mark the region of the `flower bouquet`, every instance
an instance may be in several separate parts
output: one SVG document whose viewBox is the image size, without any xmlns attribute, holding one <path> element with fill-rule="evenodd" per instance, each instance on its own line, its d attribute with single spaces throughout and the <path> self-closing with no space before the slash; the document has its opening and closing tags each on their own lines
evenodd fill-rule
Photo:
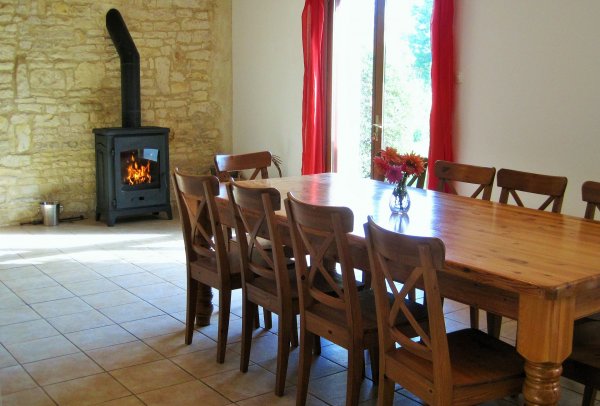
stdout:
<svg viewBox="0 0 600 406">
<path fill-rule="evenodd" d="M 380 151 L 374 159 L 374 164 L 376 172 L 384 175 L 384 178 L 390 183 L 395 184 L 390 200 L 390 208 L 393 213 L 406 213 L 410 207 L 410 198 L 407 191 L 407 182 L 410 176 L 420 176 L 425 170 L 424 161 L 422 157 L 414 153 L 400 154 L 394 147 L 388 147 L 384 150 Z"/>
</svg>

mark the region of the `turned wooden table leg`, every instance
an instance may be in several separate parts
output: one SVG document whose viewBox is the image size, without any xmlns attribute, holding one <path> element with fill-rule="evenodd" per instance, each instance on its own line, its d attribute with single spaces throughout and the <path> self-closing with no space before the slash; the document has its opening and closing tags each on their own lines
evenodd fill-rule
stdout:
<svg viewBox="0 0 600 406">
<path fill-rule="evenodd" d="M 210 323 L 210 318 L 213 311 L 212 298 L 213 298 L 212 291 L 211 287 L 202 283 L 198 283 L 198 293 L 196 303 L 196 325 L 199 327 L 208 326 Z"/>
<path fill-rule="evenodd" d="M 526 361 L 525 366 L 526 379 L 523 388 L 523 393 L 526 405 L 557 405 L 560 398 L 561 390 L 559 379 L 562 373 L 562 365 L 553 363 L 537 363 Z"/>
</svg>

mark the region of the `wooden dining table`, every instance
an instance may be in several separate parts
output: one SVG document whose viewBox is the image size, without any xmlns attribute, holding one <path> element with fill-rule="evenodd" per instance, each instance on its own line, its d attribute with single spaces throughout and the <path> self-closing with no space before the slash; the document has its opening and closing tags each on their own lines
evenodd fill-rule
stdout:
<svg viewBox="0 0 600 406">
<path fill-rule="evenodd" d="M 561 365 L 571 352 L 574 320 L 600 311 L 600 222 L 432 191 L 410 188 L 411 207 L 407 215 L 392 215 L 387 203 L 393 185 L 369 179 L 353 179 L 332 173 L 239 182 L 246 185 L 267 186 L 279 189 L 283 200 L 290 191 L 295 197 L 313 204 L 350 207 L 354 214 L 354 229 L 350 237 L 355 267 L 369 271 L 363 225 L 370 214 L 379 225 L 406 234 L 441 238 L 446 246 L 446 264 L 439 277 L 442 296 L 513 319 L 518 321 L 516 348 L 525 360 L 526 379 L 522 390 L 527 405 L 556 405 L 560 396 Z M 224 218 L 230 213 L 223 188 L 217 200 Z M 278 220 L 286 225 L 287 219 L 283 209 L 277 212 Z"/>
</svg>

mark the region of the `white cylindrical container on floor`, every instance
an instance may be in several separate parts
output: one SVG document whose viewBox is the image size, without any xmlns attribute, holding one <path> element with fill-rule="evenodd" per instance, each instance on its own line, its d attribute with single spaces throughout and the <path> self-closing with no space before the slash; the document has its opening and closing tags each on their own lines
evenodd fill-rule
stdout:
<svg viewBox="0 0 600 406">
<path fill-rule="evenodd" d="M 62 210 L 62 206 L 57 202 L 40 202 L 40 209 L 42 214 L 43 222 L 44 226 L 57 226 L 59 223 L 59 215 Z"/>
</svg>

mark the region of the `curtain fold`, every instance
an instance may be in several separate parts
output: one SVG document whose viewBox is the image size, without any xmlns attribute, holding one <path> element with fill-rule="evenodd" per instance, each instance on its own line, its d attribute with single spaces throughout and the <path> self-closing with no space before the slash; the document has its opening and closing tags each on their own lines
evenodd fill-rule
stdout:
<svg viewBox="0 0 600 406">
<path fill-rule="evenodd" d="M 304 61 L 304 71 L 302 117 L 302 175 L 326 172 L 326 139 L 327 84 L 326 79 L 327 65 L 327 0 L 306 0 L 302 16 L 302 34 Z"/>
<path fill-rule="evenodd" d="M 430 116 L 430 143 L 428 159 L 428 189 L 437 189 L 438 181 L 433 172 L 435 161 L 440 159 L 453 161 L 453 131 L 455 100 L 455 66 L 454 43 L 454 17 L 455 7 L 454 0 L 434 0 L 431 28 L 431 40 L 432 62 L 431 68 L 432 98 L 432 104 Z"/>
</svg>

